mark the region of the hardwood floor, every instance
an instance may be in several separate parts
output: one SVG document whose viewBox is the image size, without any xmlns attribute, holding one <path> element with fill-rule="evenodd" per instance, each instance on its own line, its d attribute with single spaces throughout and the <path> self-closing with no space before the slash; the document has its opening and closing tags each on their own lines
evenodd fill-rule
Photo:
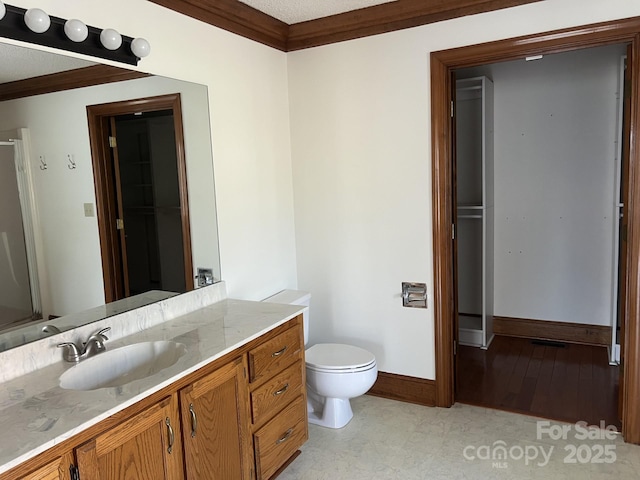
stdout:
<svg viewBox="0 0 640 480">
<path fill-rule="evenodd" d="M 505 410 L 575 423 L 582 420 L 597 425 L 603 420 L 609 425 L 621 426 L 617 413 L 619 368 L 608 364 L 607 349 L 603 347 L 572 344 L 558 344 L 554 347 L 552 342 L 541 342 L 523 338 L 496 336 L 487 351 L 479 348 L 460 346 L 458 352 L 458 371 L 456 401 L 469 404 Z"/>
</svg>

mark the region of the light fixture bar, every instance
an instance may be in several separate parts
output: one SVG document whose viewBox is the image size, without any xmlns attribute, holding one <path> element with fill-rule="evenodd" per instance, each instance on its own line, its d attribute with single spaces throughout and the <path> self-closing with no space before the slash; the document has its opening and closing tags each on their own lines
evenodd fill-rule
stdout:
<svg viewBox="0 0 640 480">
<path fill-rule="evenodd" d="M 64 28 L 66 20 L 58 17 L 50 16 L 51 26 L 43 33 L 35 33 L 26 26 L 24 16 L 26 10 L 15 6 L 5 4 L 6 12 L 4 18 L 0 19 L 0 37 L 12 39 L 78 53 L 132 65 L 137 65 L 139 59 L 131 50 L 131 45 L 133 38 L 122 35 L 122 44 L 116 50 L 109 50 L 103 46 L 100 40 L 100 35 L 103 29 L 88 26 L 88 38 L 81 42 L 75 42 L 69 39 L 65 33 Z"/>
</svg>

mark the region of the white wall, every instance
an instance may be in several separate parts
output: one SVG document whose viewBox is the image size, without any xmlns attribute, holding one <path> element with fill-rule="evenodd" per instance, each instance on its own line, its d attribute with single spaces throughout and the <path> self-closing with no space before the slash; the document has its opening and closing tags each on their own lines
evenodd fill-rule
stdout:
<svg viewBox="0 0 640 480">
<path fill-rule="evenodd" d="M 433 309 L 433 276 L 431 198 L 430 90 L 429 53 L 434 51 L 613 19 L 640 15 L 640 2 L 629 0 L 549 0 L 532 4 L 288 54 L 293 167 L 299 288 L 312 291 L 311 343 L 326 340 L 344 340 L 373 349 L 383 371 L 433 379 L 435 375 Z M 420 281 L 428 283 L 429 306 L 427 310 L 402 308 L 399 294 L 401 281 Z"/>
<path fill-rule="evenodd" d="M 64 18 L 79 18 L 89 25 L 115 28 L 124 35 L 146 37 L 152 45 L 151 55 L 140 62 L 139 70 L 203 84 L 208 87 L 218 214 L 222 276 L 226 281 L 230 297 L 260 299 L 279 289 L 296 286 L 295 250 L 286 67 L 286 54 L 142 0 L 63 2 L 52 0 L 17 0 L 11 3 L 23 8 L 40 7 L 52 15 Z"/>
<path fill-rule="evenodd" d="M 505 62 L 459 72 L 459 78 L 485 74 L 494 80 L 495 89 L 495 315 L 611 326 L 613 262 L 616 147 L 620 58 L 627 52 L 624 44 L 547 56 L 540 60 Z"/>
</svg>

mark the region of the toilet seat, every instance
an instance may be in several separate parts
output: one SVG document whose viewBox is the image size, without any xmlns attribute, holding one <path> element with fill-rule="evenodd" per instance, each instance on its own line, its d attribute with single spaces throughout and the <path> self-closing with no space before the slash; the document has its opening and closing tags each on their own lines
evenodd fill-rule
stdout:
<svg viewBox="0 0 640 480">
<path fill-rule="evenodd" d="M 345 373 L 366 371 L 376 366 L 375 356 L 370 352 L 364 349 L 349 345 L 325 343 L 327 344 L 317 344 L 309 348 L 305 353 L 306 367 L 317 372 L 338 373 Z"/>
</svg>

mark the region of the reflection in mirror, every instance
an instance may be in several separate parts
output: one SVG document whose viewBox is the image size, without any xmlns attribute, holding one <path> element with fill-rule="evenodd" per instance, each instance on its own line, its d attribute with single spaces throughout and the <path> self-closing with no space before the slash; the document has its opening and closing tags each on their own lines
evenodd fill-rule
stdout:
<svg viewBox="0 0 640 480">
<path fill-rule="evenodd" d="M 96 195 L 86 106 L 159 96 L 179 94 L 182 116 L 191 254 L 193 273 L 200 268 L 211 269 L 214 281 L 220 280 L 217 228 L 207 90 L 204 86 L 157 76 L 146 77 L 14 99 L 0 102 L 0 170 L 0 265 L 0 351 L 42 337 L 42 327 L 53 322 L 63 330 L 103 318 L 111 314 L 160 300 L 170 294 L 151 291 L 106 307 L 102 255 L 96 211 Z M 32 62 L 65 70 L 76 68 L 69 57 L 0 43 L 0 63 L 9 66 L 9 57 L 29 68 L 22 78 L 51 72 L 33 70 Z M 89 63 L 81 59 L 79 67 Z M 1 78 L 5 82 L 19 79 Z M 76 315 L 89 309 L 88 314 Z"/>
<path fill-rule="evenodd" d="M 0 353 L 11 348 L 74 328 L 78 326 L 88 324 L 124 312 L 160 301 L 177 295 L 177 293 L 162 291 L 151 291 L 79 312 L 43 321 L 36 321 L 9 327 L 0 332 Z"/>
</svg>

